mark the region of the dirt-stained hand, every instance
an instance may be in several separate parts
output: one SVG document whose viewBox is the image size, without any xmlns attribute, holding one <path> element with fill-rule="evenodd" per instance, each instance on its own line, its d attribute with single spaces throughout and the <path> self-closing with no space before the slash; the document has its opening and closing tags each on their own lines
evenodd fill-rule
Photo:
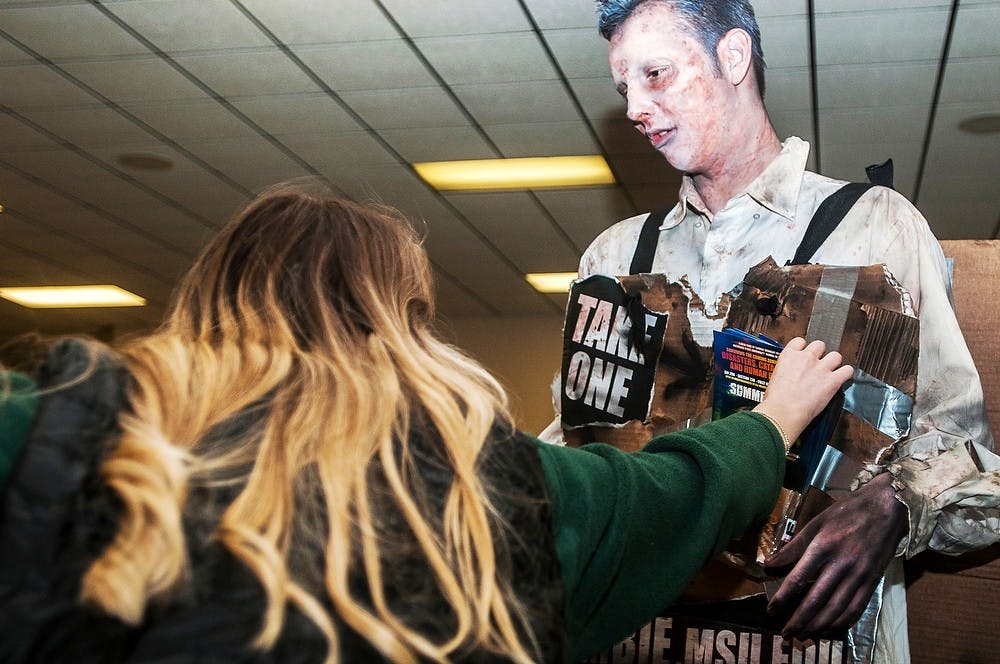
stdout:
<svg viewBox="0 0 1000 664">
<path fill-rule="evenodd" d="M 787 638 L 812 638 L 840 635 L 859 619 L 908 526 L 906 507 L 895 498 L 891 474 L 883 473 L 849 496 L 838 501 L 815 517 L 787 544 L 764 563 L 769 573 L 778 576 L 788 570 L 787 576 L 769 603 L 768 612 L 781 616 L 790 614 L 781 634 Z"/>
</svg>

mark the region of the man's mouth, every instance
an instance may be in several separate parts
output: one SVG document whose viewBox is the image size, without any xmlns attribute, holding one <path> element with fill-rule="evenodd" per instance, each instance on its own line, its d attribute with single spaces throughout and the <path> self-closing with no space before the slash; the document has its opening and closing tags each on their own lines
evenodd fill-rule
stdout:
<svg viewBox="0 0 1000 664">
<path fill-rule="evenodd" d="M 668 128 L 649 131 L 646 132 L 647 138 L 655 149 L 658 149 L 664 145 L 674 134 L 677 128 Z"/>
</svg>

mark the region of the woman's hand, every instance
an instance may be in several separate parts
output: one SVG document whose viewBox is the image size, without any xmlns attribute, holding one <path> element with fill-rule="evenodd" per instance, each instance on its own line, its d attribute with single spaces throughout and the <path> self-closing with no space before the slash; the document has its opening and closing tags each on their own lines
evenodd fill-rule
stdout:
<svg viewBox="0 0 1000 664">
<path fill-rule="evenodd" d="M 803 338 L 797 337 L 788 342 L 780 354 L 762 402 L 753 410 L 773 419 L 787 438 L 788 443 L 797 439 L 804 429 L 827 405 L 840 387 L 853 376 L 854 370 L 850 365 L 842 365 L 842 355 L 838 352 L 825 353 L 825 344 L 821 341 L 813 341 L 807 345 Z"/>
</svg>

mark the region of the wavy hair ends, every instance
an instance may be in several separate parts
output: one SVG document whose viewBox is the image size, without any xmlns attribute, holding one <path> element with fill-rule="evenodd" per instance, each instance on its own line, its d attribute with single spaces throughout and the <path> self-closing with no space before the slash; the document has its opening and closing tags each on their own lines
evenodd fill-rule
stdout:
<svg viewBox="0 0 1000 664">
<path fill-rule="evenodd" d="M 182 282 L 165 322 L 156 332 L 127 346 L 122 353 L 131 377 L 127 411 L 119 418 L 122 433 L 100 470 L 122 501 L 125 513 L 114 542 L 90 568 L 83 583 L 83 599 L 134 625 L 149 603 L 167 599 L 189 579 L 188 545 L 184 537 L 185 506 L 195 488 L 236 487 L 238 491 L 216 525 L 215 538 L 259 578 L 267 603 L 255 647 L 270 648 L 280 636 L 287 605 L 296 606 L 328 639 L 328 661 L 338 661 L 338 633 L 325 605 L 392 661 L 447 660 L 475 645 L 518 661 L 531 661 L 531 627 L 504 580 L 493 574 L 503 547 L 494 548 L 490 529 L 497 517 L 478 475 L 477 455 L 497 417 L 506 419 L 506 397 L 499 383 L 475 362 L 436 336 L 430 265 L 414 229 L 399 213 L 385 207 L 359 204 L 293 183 L 270 188 L 249 204 L 209 243 Z M 384 506 L 378 500 L 391 501 L 432 572 L 438 591 L 457 617 L 455 632 L 437 643 L 414 631 L 406 617 L 385 602 L 378 560 L 392 560 L 394 543 L 370 539 Z M 423 484 L 415 477 L 409 438 L 424 426 L 440 445 L 453 473 L 446 520 L 426 512 Z M 302 576 L 296 537 L 311 532 L 321 567 Z M 366 569 L 367 599 L 355 598 L 349 578 L 357 569 Z M 389 491 L 380 494 L 369 485 L 374 468 Z"/>
</svg>

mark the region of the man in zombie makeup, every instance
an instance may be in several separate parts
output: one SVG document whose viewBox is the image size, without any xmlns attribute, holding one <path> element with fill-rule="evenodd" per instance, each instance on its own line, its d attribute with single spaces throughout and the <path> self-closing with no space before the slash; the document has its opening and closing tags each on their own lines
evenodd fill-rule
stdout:
<svg viewBox="0 0 1000 664">
<path fill-rule="evenodd" d="M 980 511 L 964 500 L 980 483 L 970 455 L 990 456 L 994 444 L 985 419 L 981 383 L 950 305 L 945 258 L 923 217 L 904 197 L 887 187 L 873 187 L 862 196 L 808 262 L 859 266 L 884 263 L 912 298 L 912 309 L 920 318 L 920 350 L 918 384 L 910 432 L 886 465 L 872 469 L 874 478 L 813 520 L 766 564 L 788 573 L 767 609 L 789 616 L 782 632 L 787 638 L 840 634 L 856 623 L 873 596 L 883 599 L 872 661 L 899 663 L 909 661 L 901 560 L 928 548 L 953 554 L 986 546 L 997 540 L 996 528 L 979 519 Z M 751 4 L 742 0 L 598 0 L 599 31 L 608 41 L 612 81 L 627 104 L 626 116 L 668 162 L 684 174 L 677 203 L 654 229 L 652 272 L 665 274 L 669 282 L 684 278 L 705 305 L 688 313 L 698 343 L 711 345 L 711 328 L 721 329 L 720 299 L 740 283 L 750 267 L 771 255 L 780 266 L 792 258 L 818 205 L 846 183 L 805 170 L 810 145 L 796 136 L 780 141 L 764 107 L 764 63 L 759 31 Z M 647 215 L 642 214 L 612 225 L 591 244 L 580 261 L 580 276 L 628 274 Z"/>
</svg>

